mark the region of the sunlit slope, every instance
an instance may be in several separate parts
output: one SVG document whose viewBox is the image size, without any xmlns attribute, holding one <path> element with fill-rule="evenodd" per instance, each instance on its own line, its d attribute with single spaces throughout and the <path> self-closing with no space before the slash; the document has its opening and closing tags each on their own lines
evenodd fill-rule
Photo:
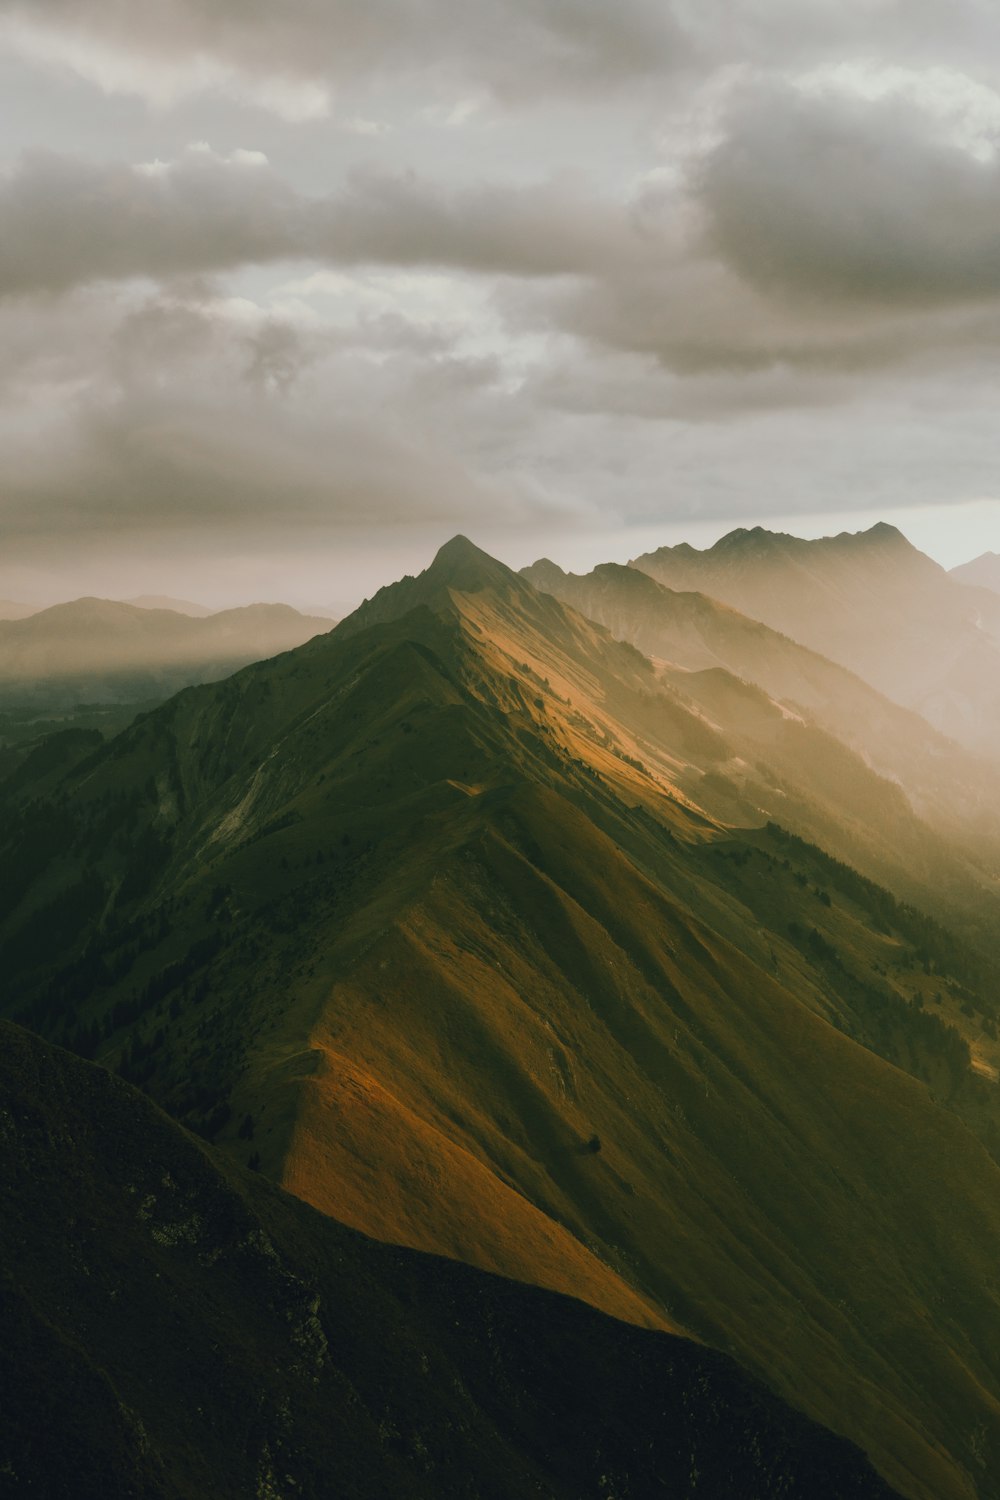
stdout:
<svg viewBox="0 0 1000 1500">
<path fill-rule="evenodd" d="M 2 1309 L 0 1463 L 5 1496 L 143 1496 L 148 1500 L 231 1500 L 293 1494 L 354 1500 L 548 1497 L 579 1500 L 687 1489 L 693 1469 L 707 1500 L 769 1500 L 777 1494 L 809 1500 L 890 1500 L 890 1493 L 858 1451 L 802 1418 L 720 1355 L 682 1340 L 632 1329 L 573 1301 L 358 1236 L 209 1152 L 125 1083 L 0 1022 L 0 1138 L 18 1145 L 0 1155 L 0 1305 Z"/>
<path fill-rule="evenodd" d="M 940 730 L 978 752 L 995 758 L 1000 727 L 1000 600 L 994 592 L 964 586 L 913 546 L 892 526 L 880 523 L 866 532 L 807 540 L 758 528 L 734 531 L 703 552 L 686 545 L 661 548 L 634 560 L 633 565 L 673 590 L 698 590 L 778 630 L 856 672 L 892 700 L 918 711 Z"/>
<path fill-rule="evenodd" d="M 658 679 L 719 732 L 714 754 L 700 756 L 677 782 L 720 820 L 749 827 L 773 818 L 818 843 L 908 899 L 936 911 L 975 945 L 996 950 L 998 932 L 997 877 L 1000 870 L 1000 780 L 992 766 L 938 733 L 918 715 L 898 707 L 854 675 L 778 633 L 700 594 L 673 593 L 636 569 L 605 565 L 584 578 L 566 574 L 544 561 L 523 575 L 606 625 L 617 636 L 640 646 L 658 661 Z"/>
<path fill-rule="evenodd" d="M 385 592 L 330 635 L 216 686 L 189 690 L 75 766 L 37 801 L 23 777 L 7 801 L 2 946 L 12 1009 L 121 1069 L 177 1114 L 323 1208 L 375 1233 L 561 1287 L 638 1320 L 660 1315 L 735 1353 L 787 1396 L 864 1446 L 902 1493 L 933 1498 L 996 1494 L 1000 1315 L 989 1281 L 1000 1222 L 1000 1176 L 983 1146 L 946 1107 L 960 1103 L 965 1054 L 908 1007 L 910 972 L 867 998 L 850 979 L 855 966 L 915 958 L 915 938 L 876 894 L 822 901 L 798 883 L 804 856 L 770 852 L 774 901 L 756 906 L 715 850 L 735 839 L 698 801 L 706 770 L 732 758 L 732 747 L 699 704 L 683 702 L 641 655 L 459 542 L 422 577 Z M 805 897 L 818 903 L 821 944 L 787 929 Z"/>
<path fill-rule="evenodd" d="M 690 673 L 720 668 L 751 683 L 858 752 L 877 773 L 899 784 L 918 816 L 946 833 L 979 847 L 1000 830 L 1000 780 L 992 766 L 965 751 L 917 714 L 902 708 L 843 667 L 764 624 L 701 593 L 675 592 L 638 568 L 604 563 L 585 576 L 568 574 L 545 559 L 521 572 L 537 587 L 551 593 L 649 655 Z"/>
</svg>

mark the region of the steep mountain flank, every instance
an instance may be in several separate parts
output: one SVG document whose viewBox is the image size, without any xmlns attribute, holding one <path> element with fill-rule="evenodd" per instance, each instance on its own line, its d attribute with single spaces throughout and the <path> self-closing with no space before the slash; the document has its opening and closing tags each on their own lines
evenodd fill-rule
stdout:
<svg viewBox="0 0 1000 1500">
<path fill-rule="evenodd" d="M 1000 776 L 993 765 L 972 755 L 929 726 L 921 716 L 898 707 L 853 674 L 773 630 L 702 594 L 676 593 L 636 569 L 604 564 L 584 577 L 567 574 L 545 559 L 522 575 L 659 661 L 660 676 L 719 729 L 733 755 L 717 763 L 715 788 L 701 785 L 699 799 L 729 820 L 758 826 L 764 816 L 789 824 L 911 900 L 932 905 L 965 931 L 967 910 L 981 907 L 984 920 L 967 935 L 988 945 L 995 919 L 990 898 L 1000 863 Z M 778 779 L 770 785 L 761 772 L 765 764 Z M 955 843 L 972 858 L 958 859 Z"/>
<path fill-rule="evenodd" d="M 714 1496 L 891 1499 L 862 1454 L 786 1407 L 724 1357 L 687 1341 L 628 1328 L 577 1302 L 365 1239 L 212 1154 L 125 1083 L 0 1022 L 0 1306 L 2 1310 L 0 1464 L 4 1495 L 59 1500 L 99 1494 L 165 1500 L 246 1500 L 247 1496 L 500 1500 L 542 1495 L 561 1500 L 662 1493 Z"/>
<path fill-rule="evenodd" d="M 926 918 L 777 828 L 739 834 L 705 805 L 718 766 L 735 758 L 723 730 L 636 651 L 457 538 L 424 574 L 383 592 L 330 634 L 222 683 L 188 690 L 63 770 L 22 767 L 4 790 L 0 942 L 10 1012 L 112 1065 L 230 1153 L 360 1230 L 573 1293 L 632 1321 L 676 1325 L 734 1355 L 787 1399 L 862 1446 L 898 1491 L 924 1500 L 996 1495 L 1000 1460 L 1000 1312 L 990 1290 L 1000 1212 L 990 1038 L 995 970 Z"/>
</svg>

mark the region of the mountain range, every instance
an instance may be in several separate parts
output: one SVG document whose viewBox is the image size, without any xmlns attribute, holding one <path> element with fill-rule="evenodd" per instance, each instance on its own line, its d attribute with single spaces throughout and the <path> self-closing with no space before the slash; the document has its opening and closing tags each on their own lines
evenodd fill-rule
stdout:
<svg viewBox="0 0 1000 1500">
<path fill-rule="evenodd" d="M 774 630 L 702 594 L 672 591 L 637 569 L 606 563 L 585 576 L 568 574 L 546 559 L 522 571 L 521 575 L 648 654 L 657 665 L 659 680 L 687 699 L 726 737 L 707 786 L 703 780 L 690 784 L 721 816 L 752 826 L 769 816 L 798 822 L 799 829 L 899 891 L 934 905 L 949 905 L 948 886 L 953 879 L 969 898 L 973 888 L 992 881 L 990 857 L 1000 846 L 1000 775 L 993 765 L 963 749 L 914 712 L 902 709 L 854 674 Z M 986 872 L 955 865 L 955 844 L 986 858 Z M 781 776 L 761 779 L 762 759 Z"/>
<path fill-rule="evenodd" d="M 167 610 L 196 618 L 205 618 L 215 612 L 208 607 L 193 601 L 162 595 L 141 595 L 120 602 L 139 608 L 157 610 Z"/>
<path fill-rule="evenodd" d="M 388 586 L 333 630 L 222 681 L 188 688 L 104 744 L 76 730 L 48 737 L 0 783 L 0 945 L 8 1015 L 116 1072 L 214 1145 L 216 1170 L 230 1175 L 250 1167 L 352 1230 L 572 1296 L 661 1338 L 681 1333 L 723 1352 L 812 1419 L 860 1446 L 899 1494 L 933 1500 L 1000 1494 L 1000 1310 L 991 1287 L 1000 1213 L 998 853 L 990 769 L 840 667 L 714 604 L 603 571 L 586 599 L 552 569 L 531 571 L 540 588 L 456 537 L 422 575 Z M 643 633 L 640 649 L 586 615 L 616 610 L 615 633 Z"/>
<path fill-rule="evenodd" d="M 684 543 L 639 556 L 630 564 L 675 591 L 699 591 L 781 632 L 851 670 L 895 702 L 915 710 L 944 733 L 978 753 L 995 758 L 1000 740 L 1000 597 L 990 589 L 968 587 L 911 545 L 896 528 L 881 522 L 868 531 L 809 541 L 759 528 L 735 530 L 702 552 Z"/>
<path fill-rule="evenodd" d="M 0 703 L 58 708 L 86 702 L 135 702 L 168 695 L 191 683 L 218 679 L 251 662 L 289 649 L 330 628 L 329 620 L 303 616 L 286 605 L 253 605 L 194 617 L 189 606 L 184 611 L 85 597 L 35 612 L 20 619 L 0 619 Z"/>
</svg>

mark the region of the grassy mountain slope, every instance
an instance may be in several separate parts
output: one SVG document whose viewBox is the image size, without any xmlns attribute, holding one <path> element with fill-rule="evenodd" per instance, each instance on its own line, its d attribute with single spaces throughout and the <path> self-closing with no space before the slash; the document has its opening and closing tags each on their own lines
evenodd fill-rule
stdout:
<svg viewBox="0 0 1000 1500">
<path fill-rule="evenodd" d="M 932 729 L 920 716 L 897 707 L 852 674 L 776 632 L 700 594 L 675 594 L 636 569 L 604 565 L 585 578 L 573 578 L 545 561 L 523 572 L 547 591 L 578 608 L 657 659 L 659 682 L 718 732 L 714 748 L 707 746 L 676 782 L 716 817 L 736 825 L 755 826 L 773 818 L 818 843 L 908 900 L 936 911 L 972 944 L 997 951 L 996 871 L 1000 868 L 1000 783 L 995 770 Z M 641 754 L 648 760 L 655 751 L 644 738 Z"/>
<path fill-rule="evenodd" d="M 896 529 L 881 522 L 866 532 L 808 541 L 758 528 L 734 531 L 703 552 L 684 545 L 663 548 L 635 559 L 632 565 L 673 590 L 698 590 L 762 622 L 852 670 L 894 701 L 913 709 L 946 734 L 978 752 L 994 758 L 1000 738 L 1000 601 L 993 592 L 960 585 L 932 560 L 911 546 Z"/>
<path fill-rule="evenodd" d="M 686 1341 L 629 1328 L 573 1301 L 364 1239 L 215 1156 L 125 1084 L 9 1025 L 0 1024 L 0 1137 L 9 1148 L 0 1159 L 0 1294 L 4 1331 L 0 1352 L 0 1468 L 6 1495 L 52 1499 L 101 1494 L 184 1500 L 252 1496 L 436 1497 L 500 1500 L 539 1495 L 568 1500 L 657 1493 L 875 1499 L 891 1495 L 860 1453 L 785 1407 L 726 1358 Z"/>
<path fill-rule="evenodd" d="M 1000 829 L 1000 779 L 992 766 L 970 755 L 919 716 L 886 698 L 853 673 L 765 625 L 701 593 L 676 593 L 637 568 L 605 563 L 584 576 L 568 574 L 545 559 L 521 572 L 529 581 L 567 603 L 649 655 L 689 673 L 721 669 L 751 683 L 858 752 L 877 773 L 901 786 L 918 817 L 970 845 L 995 837 Z"/>
<path fill-rule="evenodd" d="M 924 929 L 872 887 L 814 893 L 820 859 L 780 840 L 753 854 L 694 798 L 697 768 L 728 758 L 724 735 L 659 679 L 646 658 L 459 541 L 423 575 L 382 593 L 330 635 L 218 685 L 188 690 L 36 792 L 24 776 L 7 798 L 0 941 L 12 1008 L 121 1069 L 176 1113 L 314 1203 L 364 1230 L 559 1287 L 637 1320 L 666 1319 L 733 1353 L 805 1410 L 862 1445 L 901 1493 L 933 1499 L 995 1495 L 1000 1462 L 1000 1312 L 989 1286 L 1000 1212 L 1000 1174 L 987 1149 L 996 1088 L 970 1101 L 971 1071 L 960 1041 L 911 994 L 926 979 L 957 998 L 944 936 L 913 978 Z"/>
</svg>

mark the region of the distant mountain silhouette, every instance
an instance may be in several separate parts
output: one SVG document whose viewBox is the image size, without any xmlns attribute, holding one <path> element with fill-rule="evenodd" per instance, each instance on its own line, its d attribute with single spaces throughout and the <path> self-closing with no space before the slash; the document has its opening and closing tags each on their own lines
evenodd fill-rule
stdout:
<svg viewBox="0 0 1000 1500">
<path fill-rule="evenodd" d="M 137 608 L 167 610 L 197 618 L 203 618 L 215 612 L 207 606 L 191 601 L 160 595 L 143 595 L 121 601 Z"/>
<path fill-rule="evenodd" d="M 0 621 L 7 620 L 17 620 L 25 618 L 38 612 L 41 606 L 32 605 L 6 600 L 0 600 Z"/>
<path fill-rule="evenodd" d="M 777 630 L 850 669 L 896 702 L 916 710 L 937 728 L 975 751 L 996 758 L 1000 744 L 1000 598 L 988 591 L 963 588 L 937 564 L 913 547 L 896 528 L 881 522 L 867 531 L 810 541 L 757 528 L 735 530 L 703 552 L 686 545 L 665 547 L 637 558 L 631 564 L 671 589 L 700 591 Z"/>
<path fill-rule="evenodd" d="M 309 618 L 284 605 L 261 604 L 213 613 L 199 618 L 169 610 L 93 598 L 85 598 L 45 609 L 21 620 L 0 621 L 0 701 L 38 703 L 47 707 L 90 701 L 133 701 L 167 695 L 187 684 L 220 678 L 248 663 L 287 650 L 330 628 L 329 621 Z"/>
<path fill-rule="evenodd" d="M 976 558 L 950 570 L 950 577 L 960 583 L 974 587 L 987 589 L 1000 594 L 1000 554 L 993 552 L 985 552 Z"/>
</svg>

